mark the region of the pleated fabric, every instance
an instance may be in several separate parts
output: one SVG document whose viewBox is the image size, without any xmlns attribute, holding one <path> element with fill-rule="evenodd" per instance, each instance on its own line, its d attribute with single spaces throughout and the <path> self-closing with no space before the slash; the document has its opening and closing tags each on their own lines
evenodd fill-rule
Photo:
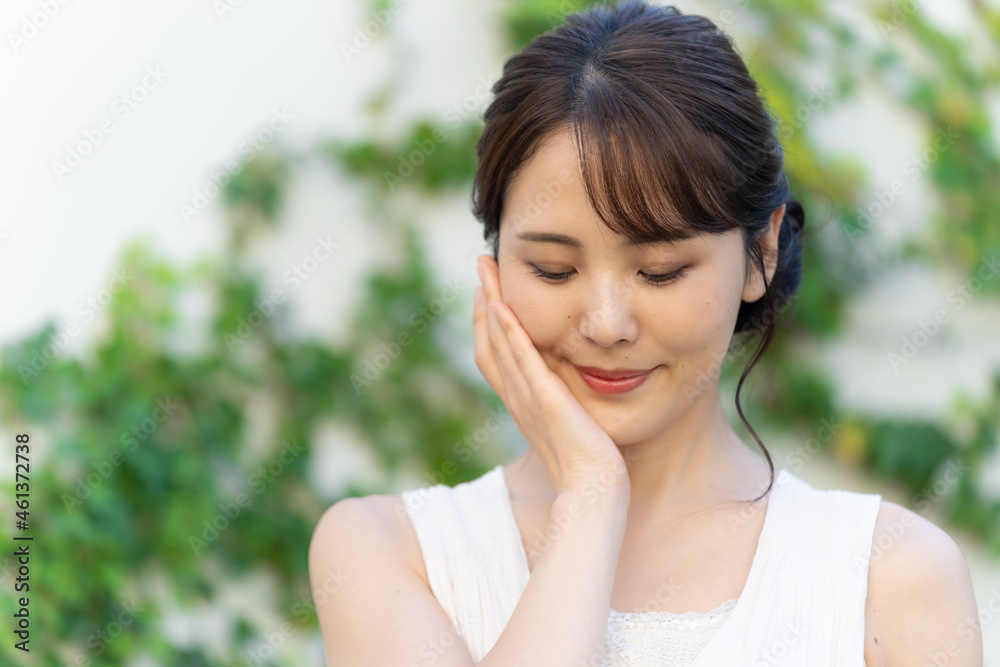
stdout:
<svg viewBox="0 0 1000 667">
<path fill-rule="evenodd" d="M 873 532 L 881 501 L 881 495 L 816 489 L 782 467 L 777 471 L 750 574 L 740 597 L 704 614 L 659 612 L 623 613 L 610 610 L 606 644 L 596 663 L 604 667 L 686 666 L 690 667 L 807 665 L 811 667 L 858 667 L 864 665 L 864 612 Z M 476 479 L 450 487 L 442 484 L 403 491 L 401 496 L 419 541 L 432 591 L 477 663 L 489 652 L 502 632 L 529 578 L 528 561 L 513 512 L 501 465 Z"/>
</svg>

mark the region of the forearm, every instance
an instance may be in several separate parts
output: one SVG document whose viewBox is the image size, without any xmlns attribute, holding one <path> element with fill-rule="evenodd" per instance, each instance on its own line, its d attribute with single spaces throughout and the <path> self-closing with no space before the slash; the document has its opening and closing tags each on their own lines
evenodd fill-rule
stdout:
<svg viewBox="0 0 1000 667">
<path fill-rule="evenodd" d="M 549 539 L 504 630 L 494 646 L 479 664 L 485 667 L 564 667 L 597 664 L 593 659 L 603 651 L 614 578 L 624 534 L 628 505 L 627 490 L 596 484 L 561 493 L 553 504 L 550 522 Z"/>
</svg>

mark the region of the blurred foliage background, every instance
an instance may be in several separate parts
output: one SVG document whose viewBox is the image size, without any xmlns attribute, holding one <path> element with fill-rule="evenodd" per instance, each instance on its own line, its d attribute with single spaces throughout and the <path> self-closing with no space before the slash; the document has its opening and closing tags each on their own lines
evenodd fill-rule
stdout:
<svg viewBox="0 0 1000 667">
<path fill-rule="evenodd" d="M 459 448 L 502 405 L 484 382 L 471 383 L 452 357 L 444 317 L 426 319 L 415 329 L 413 316 L 441 295 L 410 195 L 430 200 L 468 193 L 481 121 L 473 116 L 450 128 L 434 118 L 415 117 L 405 137 L 317 138 L 314 148 L 297 154 L 277 143 L 248 163 L 225 187 L 228 252 L 185 266 L 169 265 L 141 243 L 127 248 L 121 266 L 134 277 L 102 314 L 105 334 L 79 358 L 44 353 L 60 329 L 56 322 L 2 349 L 0 413 L 7 431 L 30 434 L 32 450 L 48 452 L 31 476 L 32 588 L 33 637 L 30 656 L 14 650 L 9 636 L 0 649 L 5 663 L 41 665 L 318 665 L 316 619 L 307 574 L 307 548 L 312 529 L 331 499 L 322 497 L 306 482 L 317 437 L 332 422 L 351 425 L 385 470 L 448 471 L 439 480 L 451 485 L 479 476 L 504 459 L 495 447 Z M 1000 90 L 1000 12 L 984 3 L 968 2 L 992 47 L 992 58 L 975 58 L 961 41 L 937 28 L 914 3 L 874 3 L 855 17 L 834 9 L 832 1 L 711 2 L 717 16 L 740 15 L 762 38 L 749 63 L 778 119 L 794 193 L 810 213 L 804 280 L 793 316 L 784 317 L 778 338 L 755 374 L 768 379 L 745 395 L 756 428 L 789 433 L 808 432 L 831 413 L 844 424 L 819 455 L 905 486 L 914 499 L 925 499 L 945 470 L 959 462 L 967 472 L 936 503 L 949 524 L 976 533 L 993 554 L 1000 554 L 1000 498 L 980 482 L 1000 437 L 1000 368 L 987 399 L 955 396 L 949 420 L 891 419 L 840 406 L 831 380 L 807 352 L 839 336 L 850 301 L 892 263 L 917 262 L 973 279 L 986 259 L 1000 251 L 1000 170 L 997 121 L 986 101 Z M 292 334 L 286 301 L 266 287 L 249 241 L 279 233 L 287 193 L 301 160 L 319 158 L 370 194 L 370 220 L 398 236 L 404 263 L 372 271 L 352 321 L 350 338 L 340 346 Z M 890 103 L 921 119 L 930 151 L 941 127 L 954 130 L 955 144 L 928 162 L 925 183 L 938 204 L 921 223 L 924 234 L 878 254 L 863 251 L 870 224 L 860 212 L 873 201 L 866 166 L 852 155 L 826 150 L 815 139 L 810 123 L 816 92 L 801 77 L 801 62 L 822 60 L 835 75 L 825 108 L 852 100 L 862 79 L 873 81 Z M 511 0 L 499 18 L 511 53 L 589 2 Z M 195 290 L 211 295 L 210 315 L 202 325 L 205 348 L 192 353 L 178 342 L 187 330 L 179 303 Z M 403 330 L 413 333 L 412 343 L 373 379 L 365 374 Z M 737 340 L 722 375 L 729 392 L 750 351 Z M 372 128 L 391 105 L 392 78 L 369 101 Z M 432 141 L 435 147 L 407 177 L 398 179 L 400 159 Z M 12 590 L 16 567 L 9 556 L 0 575 L 4 609 L 15 608 Z M 195 636 L 177 618 L 208 619 L 214 607 L 227 612 Z M 396 492 L 357 478 L 345 495 Z M 982 280 L 975 299 L 998 299 L 1000 280 Z M 2 480 L 4 502 L 14 494 L 12 479 Z M 0 533 L 11 544 L 12 522 L 4 521 Z M 378 39 L 392 41 L 392 24 Z"/>
</svg>

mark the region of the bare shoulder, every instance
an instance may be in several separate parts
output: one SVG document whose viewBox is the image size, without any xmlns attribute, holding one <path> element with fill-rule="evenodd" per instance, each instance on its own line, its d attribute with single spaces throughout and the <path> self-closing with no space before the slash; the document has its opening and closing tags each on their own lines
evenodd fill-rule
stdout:
<svg viewBox="0 0 1000 667">
<path fill-rule="evenodd" d="M 388 535 L 392 542 L 394 552 L 427 584 L 427 575 L 419 542 L 416 533 L 401 495 L 397 494 L 381 494 L 368 496 L 368 501 L 386 529 Z"/>
<path fill-rule="evenodd" d="M 370 557 L 391 552 L 392 540 L 371 497 L 351 497 L 340 500 L 325 510 L 314 529 L 309 546 L 308 557 L 310 583 L 317 609 L 325 605 L 328 599 L 340 592 L 356 578 L 351 574 L 354 564 Z"/>
<path fill-rule="evenodd" d="M 308 559 L 310 582 L 328 665 L 350 665 L 358 667 L 411 664 L 416 655 L 435 659 L 437 667 L 467 667 L 473 664 L 465 644 L 458 640 L 451 623 L 427 584 L 414 570 L 412 548 L 417 539 L 400 496 L 372 495 L 342 499 L 327 509 L 317 523 L 310 541 Z M 446 651 L 436 651 L 428 647 L 441 638 L 448 639 Z"/>
<path fill-rule="evenodd" d="M 935 524 L 903 506 L 883 500 L 874 528 L 868 579 L 868 592 L 865 611 L 865 660 L 867 667 L 899 665 L 947 664 L 951 667 L 981 667 L 983 663 L 981 630 L 969 568 L 963 553 L 951 536 Z"/>
<path fill-rule="evenodd" d="M 384 494 L 375 494 L 366 496 L 344 498 L 328 508 L 317 523 L 310 543 L 309 554 L 310 563 L 321 560 L 329 560 L 332 554 L 344 557 L 364 559 L 372 557 L 396 559 L 426 580 L 426 570 L 423 566 L 418 540 L 400 495 Z"/>
</svg>

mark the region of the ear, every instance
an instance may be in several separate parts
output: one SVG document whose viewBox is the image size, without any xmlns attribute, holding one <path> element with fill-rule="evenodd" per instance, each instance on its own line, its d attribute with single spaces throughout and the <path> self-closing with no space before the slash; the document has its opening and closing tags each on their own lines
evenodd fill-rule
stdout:
<svg viewBox="0 0 1000 667">
<path fill-rule="evenodd" d="M 787 204 L 783 205 L 771 213 L 769 225 L 763 232 L 760 240 L 768 282 L 772 280 L 776 269 L 777 261 L 778 240 Z M 742 300 L 751 303 L 763 297 L 765 293 L 765 286 L 760 272 L 756 266 L 751 266 L 743 288 Z"/>
</svg>

